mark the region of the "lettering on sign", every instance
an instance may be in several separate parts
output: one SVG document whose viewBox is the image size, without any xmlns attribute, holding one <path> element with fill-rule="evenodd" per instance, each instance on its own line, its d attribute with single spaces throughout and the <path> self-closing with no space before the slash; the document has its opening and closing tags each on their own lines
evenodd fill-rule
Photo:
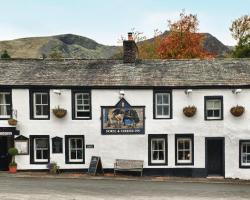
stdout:
<svg viewBox="0 0 250 200">
<path fill-rule="evenodd" d="M 8 136 L 12 135 L 12 132 L 0 132 L 0 136 Z"/>
</svg>

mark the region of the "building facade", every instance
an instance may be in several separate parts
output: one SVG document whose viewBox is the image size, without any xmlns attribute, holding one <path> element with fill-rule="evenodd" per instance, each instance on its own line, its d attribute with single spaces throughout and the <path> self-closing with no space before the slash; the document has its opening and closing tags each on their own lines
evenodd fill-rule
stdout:
<svg viewBox="0 0 250 200">
<path fill-rule="evenodd" d="M 48 163 L 55 162 L 64 170 L 74 170 L 87 171 L 92 156 L 100 156 L 104 170 L 112 171 L 115 159 L 132 159 L 144 161 L 144 175 L 162 175 L 204 177 L 211 175 L 219 175 L 230 178 L 250 179 L 250 103 L 250 60 L 225 60 L 141 61 L 123 63 L 123 61 L 105 60 L 1 60 L 0 65 L 1 72 L 0 79 L 0 170 L 6 170 L 9 162 L 7 149 L 12 146 L 16 146 L 19 150 L 20 155 L 16 156 L 19 170 L 46 170 Z M 194 105 L 196 112 L 192 117 L 184 115 L 183 108 Z M 236 118 L 230 111 L 236 107 L 244 106 L 244 113 Z M 58 118 L 54 113 L 60 107 L 67 111 L 66 115 L 62 118 Z M 17 125 L 8 125 L 9 118 L 17 119 Z"/>
</svg>

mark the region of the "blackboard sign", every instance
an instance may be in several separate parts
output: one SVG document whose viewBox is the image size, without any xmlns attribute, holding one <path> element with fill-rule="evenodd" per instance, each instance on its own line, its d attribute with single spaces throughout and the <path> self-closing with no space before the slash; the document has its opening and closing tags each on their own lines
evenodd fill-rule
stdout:
<svg viewBox="0 0 250 200">
<path fill-rule="evenodd" d="M 91 159 L 89 167 L 88 172 L 90 175 L 103 174 L 103 170 L 101 160 L 101 158 L 97 156 L 92 156 Z"/>
<path fill-rule="evenodd" d="M 63 139 L 59 137 L 56 137 L 52 138 L 52 153 L 63 153 L 62 146 L 62 141 Z"/>
</svg>

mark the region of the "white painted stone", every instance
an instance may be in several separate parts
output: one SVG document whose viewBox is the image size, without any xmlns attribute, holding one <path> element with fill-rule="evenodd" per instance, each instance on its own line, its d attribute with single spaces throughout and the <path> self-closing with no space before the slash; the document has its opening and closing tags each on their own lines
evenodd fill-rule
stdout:
<svg viewBox="0 0 250 200">
<path fill-rule="evenodd" d="M 51 111 L 50 120 L 30 120 L 29 113 L 29 89 L 13 89 L 12 94 L 13 108 L 17 110 L 17 117 L 18 123 L 17 128 L 21 134 L 27 137 L 31 135 L 50 135 L 50 138 L 57 136 L 64 138 L 65 135 L 85 135 L 85 144 L 94 144 L 94 149 L 85 149 L 85 164 L 65 164 L 65 154 L 53 154 L 50 151 L 51 161 L 57 162 L 61 169 L 88 168 L 91 156 L 101 156 L 103 168 L 113 168 L 114 159 L 131 159 L 144 160 L 144 168 L 157 167 L 155 166 L 148 166 L 148 134 L 168 134 L 168 166 L 157 166 L 159 168 L 171 168 L 184 167 L 205 168 L 205 137 L 225 137 L 225 177 L 230 178 L 235 178 L 250 179 L 250 169 L 239 169 L 239 139 L 250 139 L 250 89 L 244 89 L 240 94 L 234 95 L 231 89 L 193 89 L 192 94 L 186 95 L 182 89 L 172 91 L 173 99 L 173 119 L 159 120 L 153 119 L 153 90 L 148 89 L 134 90 L 125 89 L 125 99 L 133 106 L 145 106 L 145 135 L 101 135 L 101 106 L 113 106 L 119 101 L 120 89 L 92 89 L 92 120 L 72 120 L 71 105 L 71 90 L 67 89 L 61 89 L 61 95 L 54 94 L 52 88 L 50 91 L 50 109 L 59 106 L 68 110 L 68 112 L 65 118 L 61 119 L 56 118 Z M 194 166 L 175 166 L 175 134 L 190 134 L 194 134 Z M 212 96 L 218 95 L 223 96 L 224 100 L 224 120 L 220 121 L 204 121 L 204 96 Z M 45 169 L 47 165 L 31 165 L 29 155 L 21 155 L 16 157 L 19 169 Z M 243 116 L 238 118 L 234 117 L 230 114 L 230 108 L 238 104 L 245 106 L 246 111 Z M 197 112 L 195 116 L 191 118 L 185 117 L 182 112 L 183 107 L 194 104 L 197 108 Z M 6 121 L 0 121 L 0 126 L 4 127 L 8 126 Z M 65 152 L 64 143 L 63 139 L 63 152 Z M 50 146 L 52 144 L 50 139 Z"/>
</svg>

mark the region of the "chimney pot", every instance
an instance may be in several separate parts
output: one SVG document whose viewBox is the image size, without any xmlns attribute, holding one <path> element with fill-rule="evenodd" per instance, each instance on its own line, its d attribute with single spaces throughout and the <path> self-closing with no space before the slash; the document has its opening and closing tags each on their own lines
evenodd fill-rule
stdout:
<svg viewBox="0 0 250 200">
<path fill-rule="evenodd" d="M 134 40 L 133 37 L 133 33 L 132 32 L 128 32 L 128 39 L 129 41 L 133 41 Z"/>
</svg>

